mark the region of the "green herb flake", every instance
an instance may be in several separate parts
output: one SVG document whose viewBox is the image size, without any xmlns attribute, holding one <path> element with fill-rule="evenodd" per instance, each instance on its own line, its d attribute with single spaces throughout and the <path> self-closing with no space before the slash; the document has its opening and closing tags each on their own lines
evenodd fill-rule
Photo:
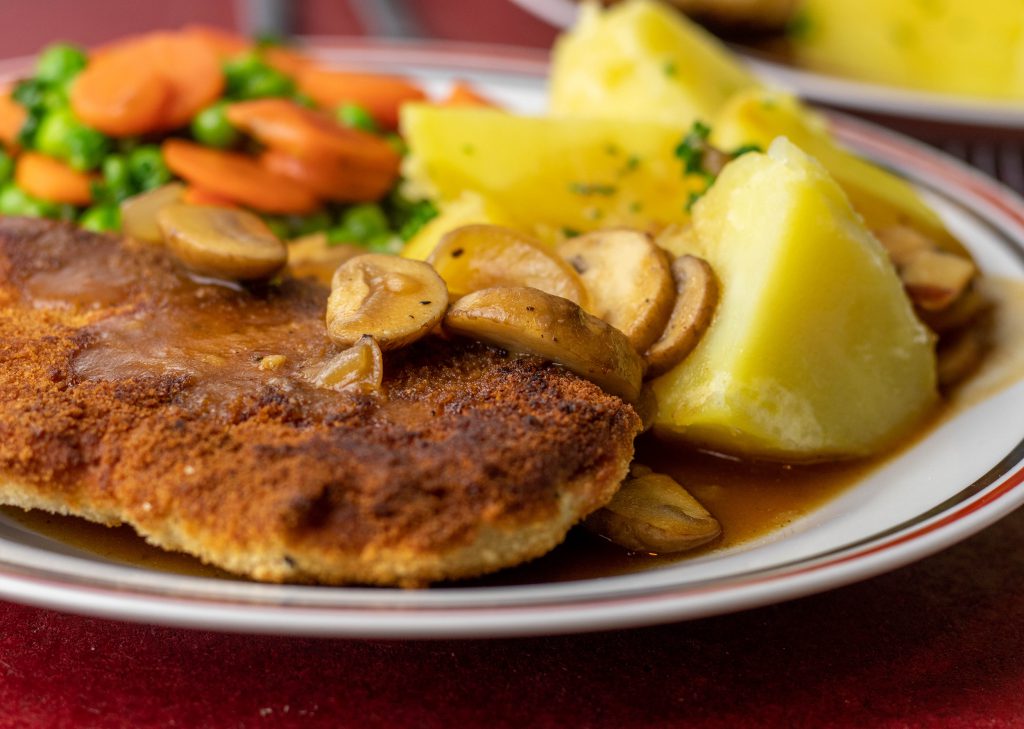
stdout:
<svg viewBox="0 0 1024 729">
<path fill-rule="evenodd" d="M 618 188 L 614 185 L 597 183 L 572 182 L 569 186 L 569 190 L 574 194 L 586 196 L 612 196 L 616 194 Z"/>
<path fill-rule="evenodd" d="M 670 78 L 676 78 L 678 75 L 678 67 L 675 60 L 670 59 L 663 64 L 662 69 L 664 75 Z"/>
<path fill-rule="evenodd" d="M 685 174 L 704 174 L 703 161 L 705 144 L 710 134 L 710 127 L 698 120 L 694 122 L 690 130 L 675 149 L 675 156 L 683 162 Z"/>
</svg>

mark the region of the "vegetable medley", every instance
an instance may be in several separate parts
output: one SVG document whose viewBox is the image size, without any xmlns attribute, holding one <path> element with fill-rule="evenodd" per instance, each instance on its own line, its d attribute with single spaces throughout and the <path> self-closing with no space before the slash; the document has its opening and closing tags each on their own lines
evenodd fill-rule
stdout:
<svg viewBox="0 0 1024 729">
<path fill-rule="evenodd" d="M 39 55 L 32 75 L 0 91 L 0 213 L 69 220 L 94 231 L 120 231 L 122 202 L 180 179 L 183 202 L 250 209 L 261 216 L 283 240 L 323 231 L 331 243 L 355 243 L 373 250 L 394 252 L 437 212 L 429 201 L 410 201 L 399 192 L 399 167 L 405 146 L 396 131 L 401 103 L 427 100 L 423 91 L 409 79 L 326 68 L 294 49 L 269 43 L 253 43 L 225 32 L 205 27 L 189 27 L 177 32 L 157 32 L 121 40 L 90 51 L 65 43 L 52 44 Z M 443 105 L 488 104 L 470 86 L 458 82 Z"/>
</svg>

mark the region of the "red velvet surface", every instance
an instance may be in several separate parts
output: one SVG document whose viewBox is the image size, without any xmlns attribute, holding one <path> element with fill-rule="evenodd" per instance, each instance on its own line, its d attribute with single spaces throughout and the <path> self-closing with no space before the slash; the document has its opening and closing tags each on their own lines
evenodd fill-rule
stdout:
<svg viewBox="0 0 1024 729">
<path fill-rule="evenodd" d="M 440 642 L 329 640 L 223 634 L 119 623 L 0 603 L 0 727 L 488 727 L 923 727 L 1024 727 L 1024 510 L 958 546 L 922 562 L 860 584 L 781 605 L 686 623 L 577 636 Z"/>
</svg>

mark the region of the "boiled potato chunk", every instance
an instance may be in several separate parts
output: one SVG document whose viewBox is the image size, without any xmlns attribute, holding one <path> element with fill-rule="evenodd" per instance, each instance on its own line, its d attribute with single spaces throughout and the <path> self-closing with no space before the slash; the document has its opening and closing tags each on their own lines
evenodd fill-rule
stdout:
<svg viewBox="0 0 1024 729">
<path fill-rule="evenodd" d="M 742 145 L 755 144 L 764 149 L 777 137 L 784 136 L 820 162 L 845 191 L 855 209 L 860 213 L 871 230 L 876 231 L 896 225 L 909 225 L 925 234 L 945 249 L 967 255 L 960 243 L 949 234 L 938 215 L 923 202 L 910 184 L 890 173 L 850 153 L 835 141 L 823 118 L 806 107 L 792 95 L 777 91 L 752 89 L 739 92 L 723 108 L 715 118 L 712 129 L 712 143 L 724 149 L 733 149 Z"/>
<path fill-rule="evenodd" d="M 707 259 L 721 282 L 721 297 L 714 320 L 696 349 L 679 365 L 652 383 L 658 403 L 655 428 L 710 448 L 751 456 L 796 461 L 869 455 L 890 445 L 916 425 L 936 401 L 936 368 L 932 337 L 916 318 L 886 253 L 853 211 L 841 189 L 818 163 L 782 138 L 765 154 L 748 154 L 728 165 L 707 195 L 694 208 L 693 253 Z"/>
<path fill-rule="evenodd" d="M 529 118 L 484 108 L 407 105 L 402 109 L 402 129 L 410 150 L 403 172 L 416 188 L 445 205 L 469 189 L 484 197 L 510 217 L 509 224 L 526 229 L 538 225 L 586 231 L 609 226 L 643 227 L 689 220 L 685 205 L 689 193 L 703 184 L 701 180 L 684 178 L 682 165 L 673 153 L 684 132 L 658 123 L 604 119 Z"/>
<path fill-rule="evenodd" d="M 1023 98 L 1024 94 L 1024 6 L 1019 0 L 943 0 L 939 2 L 895 2 L 891 0 L 804 0 L 799 27 L 802 31 L 794 36 L 793 47 L 798 60 L 809 66 L 866 80 L 932 91 L 990 97 Z"/>
<path fill-rule="evenodd" d="M 721 42 L 665 4 L 646 0 L 632 0 L 603 11 L 595 4 L 585 4 L 575 27 L 558 41 L 555 47 L 550 80 L 550 109 L 556 115 L 588 116 L 653 120 L 684 129 L 697 119 L 707 120 L 736 90 L 757 84 L 755 80 Z"/>
</svg>

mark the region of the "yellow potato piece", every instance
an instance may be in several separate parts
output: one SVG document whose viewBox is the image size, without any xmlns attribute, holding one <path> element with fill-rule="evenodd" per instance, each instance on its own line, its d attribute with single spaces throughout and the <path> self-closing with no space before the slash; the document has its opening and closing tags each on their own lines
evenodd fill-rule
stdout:
<svg viewBox="0 0 1024 729">
<path fill-rule="evenodd" d="M 1004 98 L 1024 98 L 1024 5 L 1018 0 L 943 0 L 939 2 L 895 2 L 891 0 L 805 0 L 793 45 L 796 58 L 806 65 L 870 81 L 916 88 L 929 91 Z"/>
<path fill-rule="evenodd" d="M 931 335 L 916 318 L 895 271 L 878 241 L 865 229 L 839 187 L 819 164 L 781 138 L 765 154 L 749 153 L 727 166 L 710 192 L 694 207 L 694 236 L 688 237 L 693 253 L 709 261 L 721 283 L 721 298 L 713 321 L 697 348 L 679 365 L 652 383 L 659 404 L 654 428 L 712 448 L 752 456 L 791 460 L 810 460 L 867 455 L 890 445 L 917 424 L 936 402 L 936 366 Z"/>
<path fill-rule="evenodd" d="M 673 153 L 684 131 L 657 123 L 603 119 L 566 119 L 521 117 L 493 109 L 405 105 L 402 111 L 402 129 L 410 150 L 403 172 L 418 189 L 447 205 L 468 190 L 481 195 L 509 216 L 509 223 L 526 230 L 538 225 L 586 231 L 609 226 L 645 227 L 689 220 L 686 204 L 690 191 L 700 188 L 702 181 L 684 178 L 681 163 Z"/>
<path fill-rule="evenodd" d="M 585 4 L 575 27 L 560 38 L 555 47 L 550 78 L 550 107 L 553 115 L 590 116 L 658 121 L 677 128 L 685 128 L 698 119 L 708 120 L 732 93 L 740 89 L 756 85 L 756 81 L 720 41 L 667 5 L 649 0 L 632 0 L 602 11 L 596 4 Z"/>
<path fill-rule="evenodd" d="M 753 89 L 737 93 L 716 116 L 712 128 L 712 143 L 726 150 L 753 143 L 764 149 L 777 137 L 783 136 L 819 161 L 846 192 L 854 208 L 860 213 L 871 230 L 876 231 L 898 224 L 906 224 L 926 234 L 943 248 L 964 255 L 968 255 L 959 242 L 950 235 L 938 215 L 924 203 L 909 183 L 847 151 L 835 141 L 824 118 L 813 112 L 792 95 L 783 92 Z"/>
</svg>

